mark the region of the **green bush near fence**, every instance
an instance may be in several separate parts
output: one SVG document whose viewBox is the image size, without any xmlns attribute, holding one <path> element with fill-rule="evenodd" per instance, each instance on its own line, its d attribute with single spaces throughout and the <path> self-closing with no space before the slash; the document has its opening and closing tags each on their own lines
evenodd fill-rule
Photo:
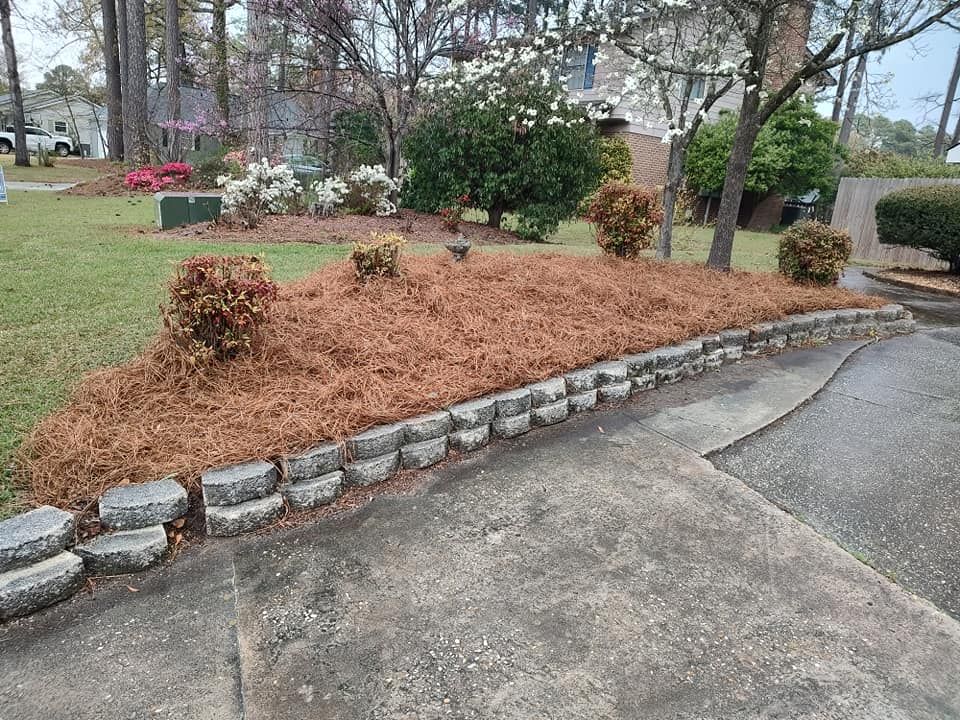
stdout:
<svg viewBox="0 0 960 720">
<path fill-rule="evenodd" d="M 939 259 L 949 263 L 951 272 L 960 274 L 960 185 L 940 185 L 905 189 L 894 192 L 880 199 L 876 206 L 877 233 L 881 243 L 903 246 L 926 250 Z"/>
</svg>

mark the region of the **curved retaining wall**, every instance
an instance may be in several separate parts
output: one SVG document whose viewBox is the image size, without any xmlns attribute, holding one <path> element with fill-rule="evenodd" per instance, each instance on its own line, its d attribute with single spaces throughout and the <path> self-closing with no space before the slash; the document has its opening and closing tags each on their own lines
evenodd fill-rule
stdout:
<svg viewBox="0 0 960 720">
<path fill-rule="evenodd" d="M 388 425 L 371 428 L 339 444 L 328 442 L 272 462 L 257 460 L 206 471 L 201 480 L 207 535 L 231 536 L 263 528 L 278 520 L 286 509 L 305 510 L 332 503 L 345 487 L 370 485 L 385 480 L 401 469 L 419 470 L 443 461 L 451 450 L 464 454 L 487 445 L 494 438 L 510 438 L 566 420 L 570 415 L 703 373 L 757 354 L 842 338 L 906 334 L 914 331 L 916 322 L 901 305 L 888 305 L 878 310 L 854 309 L 815 312 L 720 333 L 575 370 L 556 377 Z M 87 542 L 76 545 L 75 520 L 72 514 L 46 505 L 0 522 L 0 621 L 27 614 L 70 596 L 83 585 L 85 575 L 116 575 L 140 571 L 162 560 L 167 548 L 166 525 L 188 512 L 187 492 L 173 478 L 168 479 L 112 488 L 99 499 L 99 514 L 104 533 Z"/>
</svg>

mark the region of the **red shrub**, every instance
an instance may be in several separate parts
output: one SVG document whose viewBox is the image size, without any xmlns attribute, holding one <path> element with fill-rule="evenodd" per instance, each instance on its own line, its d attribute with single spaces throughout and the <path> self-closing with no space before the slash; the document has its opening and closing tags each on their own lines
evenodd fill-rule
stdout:
<svg viewBox="0 0 960 720">
<path fill-rule="evenodd" d="M 193 364 L 201 365 L 216 360 L 228 360 L 250 350 L 272 302 L 277 296 L 277 285 L 270 280 L 268 269 L 259 258 L 250 256 L 223 256 L 201 255 L 182 261 L 169 285 L 170 303 L 163 311 L 164 321 L 175 343 L 185 350 Z"/>
<path fill-rule="evenodd" d="M 148 192 L 156 192 L 172 185 L 184 184 L 190 179 L 193 169 L 189 164 L 178 162 L 169 162 L 160 167 L 145 166 L 129 173 L 125 177 L 125 185 L 130 189 Z"/>
<path fill-rule="evenodd" d="M 662 220 L 662 212 L 657 195 L 651 190 L 635 185 L 613 181 L 601 186 L 590 200 L 585 219 L 595 225 L 598 245 L 607 253 L 622 257 L 632 258 L 639 256 L 641 251 L 652 246 L 654 230 Z"/>
</svg>

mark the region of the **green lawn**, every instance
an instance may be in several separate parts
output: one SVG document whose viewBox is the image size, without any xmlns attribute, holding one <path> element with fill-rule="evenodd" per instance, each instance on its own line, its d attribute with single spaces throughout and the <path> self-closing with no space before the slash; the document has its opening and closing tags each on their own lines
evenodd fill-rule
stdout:
<svg viewBox="0 0 960 720">
<path fill-rule="evenodd" d="M 74 197 L 48 193 L 11 191 L 9 204 L 0 205 L 0 468 L 8 467 L 15 448 L 34 423 L 65 400 L 71 386 L 88 370 L 125 361 L 137 353 L 160 326 L 158 306 L 163 301 L 163 285 L 175 261 L 197 253 L 263 254 L 279 280 L 294 279 L 350 252 L 347 245 L 281 244 L 218 244 L 163 239 L 152 234 L 153 201 L 151 196 L 127 198 Z M 597 253 L 591 230 L 582 222 L 565 225 L 549 244 L 487 247 L 485 251 Z M 776 236 L 742 232 L 733 258 L 739 267 L 771 269 Z M 677 257 L 699 260 L 705 257 L 710 235 L 707 230 L 678 230 Z M 0 481 L 0 518 L 12 497 L 8 471 Z M 413 246 L 414 253 L 439 251 L 438 246 Z"/>
<path fill-rule="evenodd" d="M 79 182 L 96 178 L 102 173 L 93 168 L 76 166 L 71 160 L 53 156 L 54 167 L 41 167 L 37 165 L 38 159 L 36 155 L 30 155 L 31 166 L 27 168 L 14 166 L 14 154 L 0 155 L 0 166 L 3 170 L 4 176 L 7 181 L 24 181 L 46 183 Z"/>
</svg>

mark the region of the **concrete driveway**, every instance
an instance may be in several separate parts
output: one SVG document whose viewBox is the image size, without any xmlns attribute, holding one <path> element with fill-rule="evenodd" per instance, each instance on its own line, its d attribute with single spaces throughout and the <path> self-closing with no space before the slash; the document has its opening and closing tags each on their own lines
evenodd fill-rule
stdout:
<svg viewBox="0 0 960 720">
<path fill-rule="evenodd" d="M 960 718 L 960 624 L 916 598 L 700 456 L 700 451 L 730 441 L 801 402 L 858 346 L 854 343 L 727 367 L 722 373 L 648 394 L 617 409 L 598 412 L 507 442 L 425 474 L 419 491 L 381 496 L 359 511 L 291 530 L 194 547 L 167 568 L 98 585 L 95 592 L 0 628 L 0 719 L 220 718 L 543 718 L 596 720 L 606 718 Z"/>
<path fill-rule="evenodd" d="M 912 308 L 922 327 L 919 333 L 870 346 L 853 355 L 827 387 L 802 409 L 758 434 L 711 458 L 717 467 L 740 478 L 775 502 L 856 553 L 861 559 L 960 618 L 960 358 L 960 300 L 921 293 L 869 280 L 857 272 L 847 276 L 850 285 L 896 300 Z"/>
</svg>

